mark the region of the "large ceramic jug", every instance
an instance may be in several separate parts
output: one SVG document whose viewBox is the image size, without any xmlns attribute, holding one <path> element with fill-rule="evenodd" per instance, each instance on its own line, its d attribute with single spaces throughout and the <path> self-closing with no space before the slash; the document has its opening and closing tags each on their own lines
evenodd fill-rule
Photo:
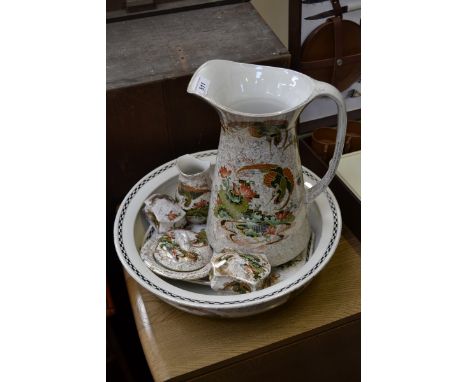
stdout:
<svg viewBox="0 0 468 382">
<path fill-rule="evenodd" d="M 205 63 L 195 72 L 188 86 L 188 92 L 199 96 L 216 108 L 221 120 L 221 133 L 213 181 L 207 224 L 207 235 L 210 245 L 218 252 L 225 248 L 231 248 L 248 253 L 264 253 L 273 267 L 294 258 L 306 248 L 310 237 L 310 229 L 307 218 L 307 205 L 327 187 L 334 175 L 342 153 L 346 129 L 346 116 L 344 100 L 338 90 L 327 83 L 316 81 L 305 75 L 292 70 L 220 60 L 213 60 Z M 309 190 L 304 188 L 295 124 L 301 112 L 314 98 L 327 96 L 335 101 L 338 107 L 338 127 L 336 147 L 327 172 L 323 178 Z"/>
</svg>

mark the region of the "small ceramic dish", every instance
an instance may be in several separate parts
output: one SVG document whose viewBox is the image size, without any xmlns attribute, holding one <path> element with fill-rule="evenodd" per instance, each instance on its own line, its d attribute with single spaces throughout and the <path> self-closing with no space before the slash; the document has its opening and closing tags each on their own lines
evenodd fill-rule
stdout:
<svg viewBox="0 0 468 382">
<path fill-rule="evenodd" d="M 308 246 L 300 255 L 286 263 L 276 267 L 272 267 L 270 274 L 264 282 L 263 288 L 271 286 L 284 280 L 290 277 L 300 270 L 301 267 L 308 261 L 311 250 L 314 246 L 314 241 L 315 235 L 312 231 Z M 209 279 L 205 276 L 209 275 L 210 268 L 207 266 L 207 270 L 203 270 L 203 278 L 197 278 L 200 276 L 200 272 L 189 276 L 190 277 L 180 277 L 181 275 L 169 272 L 159 264 L 151 257 L 149 260 L 149 268 L 154 270 L 155 273 L 164 277 L 179 279 L 188 282 L 206 286 L 208 288 L 212 287 Z M 142 242 L 146 244 L 156 233 L 154 228 L 150 227 L 145 234 Z M 195 232 L 205 229 L 206 225 L 190 225 L 189 229 Z M 143 245 L 142 250 L 143 251 L 145 245 Z"/>
<path fill-rule="evenodd" d="M 315 234 L 315 242 L 308 250 L 303 262 L 291 267 L 282 277 L 270 286 L 260 290 L 245 294 L 221 295 L 207 286 L 178 280 L 170 280 L 156 274 L 150 270 L 140 256 L 140 250 L 144 243 L 145 233 L 148 229 L 148 224 L 142 211 L 145 200 L 154 193 L 173 195 L 178 183 L 178 171 L 173 160 L 159 167 L 144 177 L 132 188 L 123 201 L 117 213 L 114 228 L 114 237 L 117 254 L 127 272 L 141 285 L 169 304 L 179 309 L 198 315 L 229 317 L 240 317 L 259 313 L 276 307 L 286 302 L 289 298 L 307 285 L 323 268 L 331 258 L 339 242 L 342 224 L 339 206 L 332 192 L 328 189 L 316 198 L 314 202 L 308 206 L 308 219 L 311 229 Z M 303 175 L 305 187 L 310 188 L 320 178 L 303 166 Z M 213 168 L 216 160 L 216 151 L 207 151 L 194 154 L 197 158 L 210 160 Z"/>
<path fill-rule="evenodd" d="M 208 276 L 211 266 L 210 262 L 198 269 L 190 271 L 180 271 L 169 269 L 158 262 L 154 255 L 155 249 L 161 236 L 157 234 L 149 238 L 142 247 L 140 252 L 142 260 L 149 269 L 158 275 L 176 280 L 184 280 L 189 281 L 202 279 Z"/>
<path fill-rule="evenodd" d="M 214 254 L 211 260 L 210 283 L 212 289 L 221 292 L 232 291 L 236 293 L 249 293 L 263 288 L 264 283 L 270 274 L 271 270 L 271 266 L 268 261 L 267 257 L 263 254 L 245 253 L 230 249 L 224 249 L 223 251 Z"/>
</svg>

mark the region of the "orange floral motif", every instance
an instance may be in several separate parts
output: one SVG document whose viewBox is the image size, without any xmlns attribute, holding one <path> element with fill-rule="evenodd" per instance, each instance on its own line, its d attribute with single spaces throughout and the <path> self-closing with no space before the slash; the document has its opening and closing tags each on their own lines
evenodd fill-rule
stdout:
<svg viewBox="0 0 468 382">
<path fill-rule="evenodd" d="M 224 166 L 222 166 L 219 170 L 219 175 L 223 178 L 225 178 L 231 174 L 231 170 L 229 170 Z"/>
<path fill-rule="evenodd" d="M 275 215 L 278 220 L 282 221 L 287 219 L 292 215 L 290 211 L 280 211 L 275 214 Z"/>
<path fill-rule="evenodd" d="M 248 170 L 258 170 L 265 174 L 263 181 L 266 186 L 274 188 L 276 192 L 274 199 L 274 204 L 282 204 L 280 208 L 284 208 L 289 202 L 295 184 L 293 175 L 290 169 L 273 164 L 263 163 L 248 165 L 244 166 L 237 170 L 238 173 Z"/>
<path fill-rule="evenodd" d="M 249 185 L 245 183 L 241 183 L 238 187 L 238 185 L 234 184 L 233 191 L 234 194 L 243 196 L 246 200 L 250 202 L 256 195 L 255 193 Z"/>
<path fill-rule="evenodd" d="M 171 210 L 166 216 L 167 216 L 170 221 L 172 221 L 176 219 L 179 215 L 179 214 Z"/>
<path fill-rule="evenodd" d="M 272 187 L 272 182 L 276 179 L 277 173 L 272 171 L 270 172 L 268 172 L 264 177 L 264 184 L 268 187 Z"/>
<path fill-rule="evenodd" d="M 284 176 L 286 177 L 293 187 L 294 183 L 294 178 L 292 173 L 290 169 L 288 168 L 284 168 L 283 171 Z"/>
<path fill-rule="evenodd" d="M 203 208 L 207 206 L 208 206 L 208 201 L 204 199 L 201 200 L 193 205 L 193 208 Z"/>
<path fill-rule="evenodd" d="M 265 232 L 270 235 L 275 235 L 276 233 L 276 228 L 273 226 L 269 226 L 267 227 Z"/>
</svg>

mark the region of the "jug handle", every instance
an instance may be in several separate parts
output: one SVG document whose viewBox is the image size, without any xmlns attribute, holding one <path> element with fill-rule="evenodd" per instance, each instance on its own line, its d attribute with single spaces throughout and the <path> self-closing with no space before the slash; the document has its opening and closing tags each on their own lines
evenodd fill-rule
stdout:
<svg viewBox="0 0 468 382">
<path fill-rule="evenodd" d="M 342 153 L 345 141 L 346 134 L 347 120 L 346 108 L 344 100 L 340 92 L 336 88 L 329 84 L 321 81 L 316 81 L 317 91 L 306 104 L 310 104 L 315 99 L 319 97 L 329 97 L 335 102 L 338 108 L 338 120 L 336 144 L 333 156 L 329 163 L 328 169 L 326 173 L 319 182 L 306 192 L 306 197 L 307 203 L 312 203 L 318 195 L 322 193 L 332 180 L 336 172 Z"/>
</svg>

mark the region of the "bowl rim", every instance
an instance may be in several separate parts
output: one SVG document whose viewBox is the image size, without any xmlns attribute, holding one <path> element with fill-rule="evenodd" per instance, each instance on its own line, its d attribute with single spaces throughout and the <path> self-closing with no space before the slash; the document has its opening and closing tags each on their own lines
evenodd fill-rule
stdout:
<svg viewBox="0 0 468 382">
<path fill-rule="evenodd" d="M 173 285 L 151 272 L 141 260 L 139 252 L 134 242 L 134 225 L 140 211 L 142 201 L 156 188 L 172 177 L 172 168 L 177 172 L 175 159 L 160 166 L 147 174 L 136 183 L 127 194 L 118 209 L 114 223 L 114 242 L 117 254 L 126 271 L 142 286 L 160 298 L 174 304 L 195 308 L 224 309 L 228 310 L 249 307 L 268 302 L 289 294 L 307 283 L 318 274 L 331 258 L 338 244 L 341 233 L 342 225 L 341 215 L 337 200 L 329 188 L 314 200 L 325 224 L 323 227 L 327 228 L 329 239 L 318 241 L 312 256 L 317 257 L 317 261 L 309 260 L 310 265 L 305 267 L 294 277 L 284 280 L 265 289 L 245 294 L 235 295 L 208 295 L 186 290 Z M 217 150 L 209 150 L 191 154 L 198 158 L 216 157 Z M 318 176 L 302 165 L 303 174 L 315 182 L 319 180 Z M 135 263 L 132 258 L 140 260 Z M 329 212 L 325 216 L 323 212 Z"/>
</svg>

